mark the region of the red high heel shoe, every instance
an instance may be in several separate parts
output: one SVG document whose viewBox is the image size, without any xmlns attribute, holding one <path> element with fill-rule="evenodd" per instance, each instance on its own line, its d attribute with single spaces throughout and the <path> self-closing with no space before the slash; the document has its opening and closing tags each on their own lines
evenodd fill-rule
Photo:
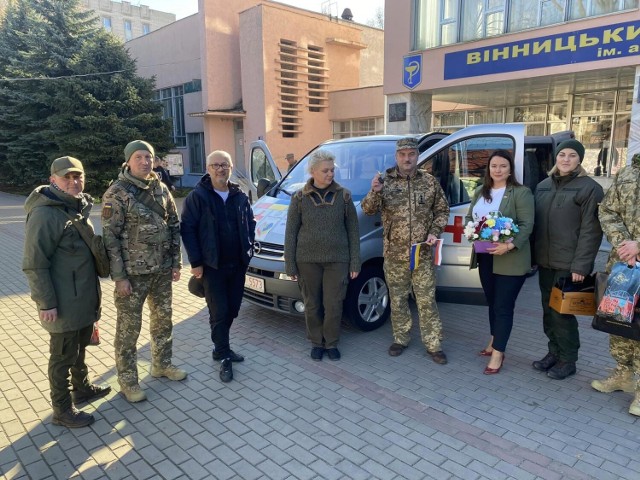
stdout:
<svg viewBox="0 0 640 480">
<path fill-rule="evenodd" d="M 489 366 L 485 367 L 483 374 L 488 375 L 498 374 L 500 371 L 503 365 L 505 358 L 504 352 L 502 358 L 499 368 L 490 368 Z"/>
</svg>

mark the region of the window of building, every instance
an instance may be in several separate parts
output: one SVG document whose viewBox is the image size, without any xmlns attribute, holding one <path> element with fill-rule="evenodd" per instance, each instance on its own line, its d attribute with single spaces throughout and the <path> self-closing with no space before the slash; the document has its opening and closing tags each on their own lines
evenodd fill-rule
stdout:
<svg viewBox="0 0 640 480">
<path fill-rule="evenodd" d="M 200 174 L 204 174 L 206 170 L 205 161 L 206 163 L 204 144 L 204 133 L 200 132 L 198 133 L 187 133 L 187 142 L 189 151 L 190 165 L 190 173 Z"/>
<path fill-rule="evenodd" d="M 413 0 L 413 50 L 420 50 L 472 40 L 549 25 L 561 23 L 566 21 L 600 15 L 610 14 L 638 8 L 640 0 Z"/>
<path fill-rule="evenodd" d="M 442 112 L 434 113 L 433 118 L 432 126 L 434 130 L 448 133 L 452 133 L 466 126 L 466 111 L 457 111 L 455 112 Z"/>
<path fill-rule="evenodd" d="M 638 7 L 638 0 L 610 0 L 606 1 L 600 0 L 572 0 L 570 10 L 570 19 L 578 19 L 587 17 L 613 13 L 623 10 L 630 9 Z"/>
<path fill-rule="evenodd" d="M 112 22 L 110 17 L 103 17 L 102 19 L 102 23 L 103 27 L 106 31 L 111 32 L 112 30 Z"/>
<path fill-rule="evenodd" d="M 333 138 L 337 139 L 372 135 L 383 134 L 384 132 L 384 117 L 373 117 L 371 118 L 346 120 L 342 121 L 332 122 L 333 134 Z"/>
<path fill-rule="evenodd" d="M 143 30 L 143 34 L 146 35 L 150 33 L 151 32 L 151 28 L 149 24 L 145 23 L 142 24 Z"/>
<path fill-rule="evenodd" d="M 308 108 L 310 112 L 320 112 L 325 110 L 328 106 L 327 69 L 325 63 L 325 55 L 323 47 L 309 45 L 308 48 L 308 95 Z"/>
<path fill-rule="evenodd" d="M 132 39 L 133 37 L 132 29 L 132 25 L 130 20 L 125 20 L 124 23 L 124 28 L 125 40 L 127 41 Z"/>
<path fill-rule="evenodd" d="M 184 93 L 183 86 L 162 89 L 154 92 L 154 100 L 162 104 L 162 116 L 166 119 L 171 119 L 172 123 L 172 139 L 176 146 L 181 147 L 187 147 L 184 122 L 184 106 L 183 97 Z"/>
<path fill-rule="evenodd" d="M 279 68 L 276 69 L 277 79 L 279 86 L 279 128 L 283 137 L 288 138 L 292 138 L 297 136 L 300 130 L 301 95 L 299 83 L 300 69 L 297 43 L 286 39 L 281 39 L 279 43 Z"/>
<path fill-rule="evenodd" d="M 461 29 L 461 40 L 465 41 L 479 39 L 499 35 L 504 33 L 505 19 L 505 0 L 467 0 L 463 3 Z"/>
</svg>

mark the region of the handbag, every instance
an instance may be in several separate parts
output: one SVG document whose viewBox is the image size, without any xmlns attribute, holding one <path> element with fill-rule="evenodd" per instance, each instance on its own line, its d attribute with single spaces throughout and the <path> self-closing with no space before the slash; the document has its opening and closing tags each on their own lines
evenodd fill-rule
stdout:
<svg viewBox="0 0 640 480">
<path fill-rule="evenodd" d="M 640 340 L 640 309 L 638 305 L 638 292 L 640 288 L 640 267 L 629 267 L 626 263 L 618 262 L 612 268 L 611 274 L 600 272 L 596 274 L 595 296 L 598 308 L 592 322 L 592 328 L 614 335 L 635 340 Z"/>
<path fill-rule="evenodd" d="M 105 278 L 109 277 L 110 273 L 110 261 L 104 243 L 102 236 L 95 234 L 90 226 L 82 222 L 78 216 L 74 216 L 63 210 L 79 233 L 85 243 L 89 248 L 94 258 L 96 269 L 98 276 Z"/>
</svg>

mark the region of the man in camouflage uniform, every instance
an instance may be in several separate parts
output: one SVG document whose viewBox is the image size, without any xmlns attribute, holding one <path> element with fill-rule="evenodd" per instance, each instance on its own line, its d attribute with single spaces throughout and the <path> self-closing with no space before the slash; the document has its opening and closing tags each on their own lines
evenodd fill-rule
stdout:
<svg viewBox="0 0 640 480">
<path fill-rule="evenodd" d="M 408 298 L 412 288 L 415 294 L 422 340 L 434 362 L 446 365 L 447 359 L 441 348 L 441 323 L 435 300 L 435 276 L 431 248 L 447 224 L 449 212 L 449 206 L 442 188 L 433 176 L 417 168 L 418 146 L 416 139 L 409 137 L 398 140 L 396 150 L 396 166 L 387 170 L 384 180 L 378 174 L 372 181 L 371 190 L 362 201 L 362 210 L 369 216 L 381 211 L 384 231 L 384 271 L 390 294 L 393 341 L 388 352 L 392 356 L 399 356 L 409 344 L 412 321 Z M 410 271 L 410 253 L 412 244 L 423 243 L 418 266 Z"/>
<path fill-rule="evenodd" d="M 183 380 L 187 375 L 185 371 L 172 365 L 172 281 L 179 281 L 181 264 L 179 221 L 175 203 L 168 189 L 152 169 L 154 148 L 146 142 L 137 139 L 125 147 L 125 162 L 117 180 L 108 188 L 103 197 L 102 221 L 104 242 L 110 257 L 111 275 L 116 284 L 115 291 L 115 303 L 117 310 L 117 324 L 114 344 L 118 379 L 122 392 L 130 403 L 146 400 L 146 393 L 140 389 L 138 380 L 136 343 L 141 329 L 143 304 L 147 298 L 150 311 L 150 329 L 152 362 L 151 375 L 155 377 L 166 377 L 172 380 Z"/>
<path fill-rule="evenodd" d="M 619 171 L 601 203 L 599 211 L 599 219 L 603 230 L 612 247 L 607 266 L 608 273 L 613 264 L 620 261 L 634 265 L 636 261 L 640 261 L 640 154 L 634 154 L 631 165 Z M 627 392 L 635 392 L 635 397 L 629 408 L 629 413 L 640 417 L 640 341 L 610 335 L 610 353 L 617 363 L 616 368 L 610 376 L 601 380 L 594 380 L 591 384 L 594 389 L 607 393 L 619 390 Z"/>
</svg>

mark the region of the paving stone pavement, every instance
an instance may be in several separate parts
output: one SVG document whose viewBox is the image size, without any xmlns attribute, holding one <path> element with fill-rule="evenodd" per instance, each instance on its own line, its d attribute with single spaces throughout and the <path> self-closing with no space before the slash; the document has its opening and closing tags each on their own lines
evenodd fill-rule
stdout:
<svg viewBox="0 0 640 480">
<path fill-rule="evenodd" d="M 476 354 L 488 342 L 487 308 L 440 303 L 449 364 L 439 367 L 428 358 L 415 330 L 411 346 L 397 359 L 386 354 L 391 337 L 389 324 L 374 332 L 362 333 L 345 327 L 341 341 L 342 361 L 311 362 L 303 321 L 244 304 L 231 332 L 233 348 L 247 357 L 246 362 L 234 365 L 235 380 L 225 385 L 218 378 L 218 365 L 213 363 L 205 303 L 187 292 L 188 269 L 174 289 L 174 362 L 190 371 L 187 381 L 176 382 L 150 377 L 149 331 L 145 324 L 139 340 L 139 366 L 148 401 L 129 405 L 118 392 L 112 347 L 115 325 L 112 281 L 103 281 L 103 315 L 100 323 L 102 344 L 89 350 L 87 361 L 95 382 L 109 382 L 115 391 L 85 408 L 97 417 L 94 426 L 72 430 L 52 425 L 46 372 L 48 336 L 40 326 L 20 266 L 24 233 L 24 198 L 0 193 L 0 474 L 9 479 L 109 478 L 274 479 L 636 479 L 640 478 L 640 419 L 627 414 L 631 393 L 600 394 L 589 387 L 590 380 L 606 374 L 614 365 L 607 351 L 607 336 L 591 329 L 588 317 L 580 318 L 581 348 L 577 375 L 563 381 L 552 380 L 531 368 L 531 362 L 546 354 L 536 276 L 527 281 L 518 301 L 515 324 L 503 370 L 493 377 L 481 374 L 487 360 Z"/>
</svg>

